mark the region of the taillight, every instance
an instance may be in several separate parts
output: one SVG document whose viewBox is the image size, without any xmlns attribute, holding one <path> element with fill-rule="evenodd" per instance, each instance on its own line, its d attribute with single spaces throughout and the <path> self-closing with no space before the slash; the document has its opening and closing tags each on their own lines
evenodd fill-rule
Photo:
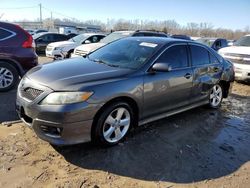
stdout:
<svg viewBox="0 0 250 188">
<path fill-rule="evenodd" d="M 19 29 L 23 31 L 21 32 L 24 32 L 27 38 L 23 43 L 22 46 L 24 48 L 34 48 L 34 46 L 33 37 L 26 31 L 18 25 L 14 25 Z"/>
<path fill-rule="evenodd" d="M 26 39 L 22 45 L 23 48 L 33 48 L 33 39 L 31 35 L 30 34 L 26 34 L 28 38 Z"/>
</svg>

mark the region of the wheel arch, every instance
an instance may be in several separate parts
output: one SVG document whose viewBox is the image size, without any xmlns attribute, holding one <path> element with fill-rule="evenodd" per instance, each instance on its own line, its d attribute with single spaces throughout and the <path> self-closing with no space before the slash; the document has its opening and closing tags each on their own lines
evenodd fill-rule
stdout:
<svg viewBox="0 0 250 188">
<path fill-rule="evenodd" d="M 12 59 L 0 58 L 0 64 L 2 62 L 6 62 L 13 66 L 17 71 L 20 77 L 21 75 L 21 78 L 24 74 L 24 71 L 20 64 L 14 60 Z"/>
<path fill-rule="evenodd" d="M 223 98 L 227 98 L 229 94 L 230 90 L 230 85 L 231 85 L 229 81 L 221 80 L 220 79 L 219 83 L 223 89 Z"/>
<path fill-rule="evenodd" d="M 95 115 L 93 121 L 93 123 L 91 130 L 91 136 L 93 133 L 94 127 L 93 125 L 95 125 L 98 120 L 98 118 L 105 109 L 107 107 L 112 104 L 116 102 L 125 102 L 129 104 L 133 110 L 133 111 L 135 114 L 135 119 L 134 126 L 135 128 L 138 124 L 139 116 L 139 107 L 137 103 L 133 98 L 126 96 L 121 96 L 113 98 L 104 104 L 98 111 Z"/>
</svg>

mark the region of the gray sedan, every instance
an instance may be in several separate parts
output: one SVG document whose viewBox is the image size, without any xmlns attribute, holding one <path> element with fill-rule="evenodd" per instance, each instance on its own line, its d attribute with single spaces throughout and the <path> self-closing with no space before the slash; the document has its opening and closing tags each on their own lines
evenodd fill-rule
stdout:
<svg viewBox="0 0 250 188">
<path fill-rule="evenodd" d="M 90 141 L 107 145 L 113 145 L 123 140 L 131 128 L 147 123 L 193 108 L 203 105 L 208 105 L 212 108 L 219 108 L 223 99 L 229 95 L 231 83 L 234 79 L 233 65 L 225 60 L 209 47 L 192 41 L 165 38 L 145 37 L 130 37 L 113 42 L 93 52 L 87 56 L 60 61 L 38 66 L 34 68 L 26 74 L 19 84 L 16 103 L 16 109 L 21 119 L 36 132 L 40 138 L 56 145 L 64 145 L 75 144 Z"/>
</svg>

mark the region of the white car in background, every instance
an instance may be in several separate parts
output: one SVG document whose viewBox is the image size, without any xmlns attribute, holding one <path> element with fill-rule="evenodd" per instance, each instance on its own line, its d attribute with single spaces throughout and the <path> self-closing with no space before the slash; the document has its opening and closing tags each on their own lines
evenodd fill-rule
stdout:
<svg viewBox="0 0 250 188">
<path fill-rule="evenodd" d="M 235 79 L 237 80 L 246 81 L 250 81 L 250 35 L 247 35 L 242 37 L 235 42 L 233 46 L 228 47 L 220 49 L 218 52 L 221 55 L 226 59 L 230 61 L 234 64 L 235 70 Z"/>
<path fill-rule="evenodd" d="M 99 42 L 94 44 L 87 44 L 81 45 L 76 48 L 75 49 L 72 55 L 72 57 L 77 57 L 86 55 L 95 50 L 109 43 L 122 38 L 126 37 L 131 36 L 132 33 L 134 33 L 134 31 L 117 31 L 110 34 L 104 38 Z"/>
<path fill-rule="evenodd" d="M 46 56 L 50 58 L 57 59 L 62 59 L 71 57 L 71 55 L 76 47 L 82 44 L 86 44 L 95 43 L 99 42 L 101 39 L 105 37 L 105 35 L 104 34 L 90 33 L 84 33 L 86 34 L 81 34 L 74 37 L 66 41 L 57 42 L 51 43 L 47 46 L 46 51 Z"/>
</svg>

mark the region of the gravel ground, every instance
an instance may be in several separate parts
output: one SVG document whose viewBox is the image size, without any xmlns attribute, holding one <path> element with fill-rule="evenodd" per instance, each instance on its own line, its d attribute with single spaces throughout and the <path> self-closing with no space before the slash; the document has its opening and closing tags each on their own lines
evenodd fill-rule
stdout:
<svg viewBox="0 0 250 188">
<path fill-rule="evenodd" d="M 234 83 L 233 91 L 229 98 L 224 101 L 221 108 L 217 110 L 213 110 L 203 107 L 198 108 L 140 127 L 130 134 L 125 142 L 110 148 L 100 148 L 89 143 L 74 146 L 62 147 L 55 147 L 37 138 L 33 131 L 22 123 L 15 123 L 9 127 L 0 125 L 0 187 L 107 187 L 222 187 L 250 187 L 250 152 L 249 148 L 250 142 L 250 86 L 246 84 Z M 15 91 L 7 93 L 0 93 L 0 108 L 1 112 L 0 121 L 17 120 L 14 109 Z M 41 58 L 40 62 L 45 62 L 48 58 Z"/>
</svg>

